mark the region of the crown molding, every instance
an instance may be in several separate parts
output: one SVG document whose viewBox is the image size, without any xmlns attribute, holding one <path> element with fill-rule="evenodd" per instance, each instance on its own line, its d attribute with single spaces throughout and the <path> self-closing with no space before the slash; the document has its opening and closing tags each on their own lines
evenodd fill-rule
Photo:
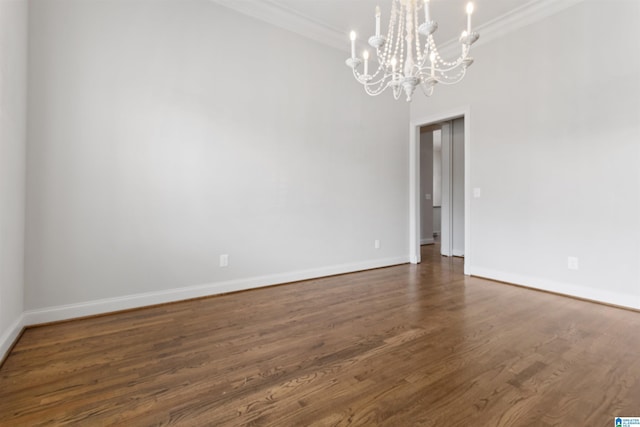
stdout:
<svg viewBox="0 0 640 427">
<path fill-rule="evenodd" d="M 325 24 L 309 16 L 307 16 L 296 11 L 285 8 L 270 0 L 210 0 L 217 4 L 298 34 L 334 48 L 342 50 L 347 50 L 349 46 L 348 38 L 348 34 Z"/>
<path fill-rule="evenodd" d="M 584 1 L 584 0 L 533 0 L 525 4 L 493 19 L 473 29 L 481 35 L 478 40 L 473 46 L 474 48 L 505 36 L 514 31 L 553 15 Z M 460 45 L 457 39 L 451 39 L 441 45 L 439 49 L 441 54 L 448 55 L 459 55 Z"/>
<path fill-rule="evenodd" d="M 520 7 L 514 9 L 478 27 L 475 31 L 481 33 L 481 37 L 474 46 L 483 44 L 504 36 L 514 31 L 560 12 L 585 0 L 533 0 Z"/>
<path fill-rule="evenodd" d="M 217 4 L 298 34 L 329 46 L 345 51 L 349 50 L 348 34 L 319 21 L 311 17 L 283 7 L 272 0 L 209 0 Z M 555 14 L 584 1 L 585 0 L 533 0 L 527 3 L 473 29 L 482 35 L 474 46 L 481 45 L 504 36 L 511 32 Z M 452 39 L 442 44 L 441 49 L 442 54 L 458 49 L 458 39 Z"/>
</svg>

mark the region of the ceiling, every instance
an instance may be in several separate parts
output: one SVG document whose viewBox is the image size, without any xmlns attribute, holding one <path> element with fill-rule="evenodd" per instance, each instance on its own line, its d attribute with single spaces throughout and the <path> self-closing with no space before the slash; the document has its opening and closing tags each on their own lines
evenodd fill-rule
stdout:
<svg viewBox="0 0 640 427">
<path fill-rule="evenodd" d="M 387 28 L 391 7 L 391 0 L 270 0 L 274 4 L 315 21 L 344 35 L 347 48 L 347 36 L 351 30 L 355 30 L 363 38 L 367 38 L 374 33 L 375 26 L 374 15 L 375 7 L 379 5 L 382 12 L 382 32 Z M 468 0 L 431 0 L 431 17 L 439 23 L 439 29 L 434 36 L 441 43 L 457 37 L 466 26 L 466 17 L 465 8 Z M 531 2 L 531 0 L 474 0 L 475 10 L 473 16 L 474 27 L 490 21 Z"/>
<path fill-rule="evenodd" d="M 340 49 L 349 50 L 348 34 L 352 29 L 357 32 L 361 46 L 365 46 L 366 40 L 373 34 L 375 25 L 374 14 L 376 4 L 381 7 L 382 15 L 381 24 L 382 32 L 386 32 L 392 0 L 211 0 L 217 3 L 245 14 Z M 521 26 L 575 4 L 582 0 L 473 0 L 475 7 L 473 15 L 473 29 L 481 33 L 481 41 L 513 28 Z M 434 35 L 436 42 L 440 45 L 455 41 L 466 25 L 465 7 L 468 0 L 430 0 L 432 19 L 438 22 L 439 28 Z"/>
</svg>

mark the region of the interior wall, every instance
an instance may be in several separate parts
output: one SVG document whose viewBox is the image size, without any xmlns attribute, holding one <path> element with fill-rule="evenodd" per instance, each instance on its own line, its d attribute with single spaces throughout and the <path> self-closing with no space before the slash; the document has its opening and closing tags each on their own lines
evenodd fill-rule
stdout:
<svg viewBox="0 0 640 427">
<path fill-rule="evenodd" d="M 434 130 L 421 130 L 420 137 L 420 175 L 421 197 L 421 206 L 420 210 L 421 220 L 421 244 L 429 244 L 434 242 L 433 235 L 433 165 L 433 154 Z"/>
<path fill-rule="evenodd" d="M 26 304 L 31 313 L 50 310 L 42 320 L 153 302 L 398 263 L 408 260 L 408 105 L 387 96 L 369 98 L 344 64 L 349 43 L 343 53 L 226 9 L 206 0 L 114 0 L 99 2 L 80 0 L 33 0 L 30 13 L 30 109 L 28 169 Z M 229 267 L 219 267 L 219 255 L 229 254 Z"/>
<path fill-rule="evenodd" d="M 585 0 L 557 14 L 479 46 L 472 51 L 475 61 L 464 81 L 455 86 L 438 88 L 432 98 L 416 97 L 411 107 L 412 121 L 468 106 L 470 113 L 470 150 L 468 154 L 471 187 L 481 189 L 481 198 L 470 198 L 470 250 L 464 264 L 472 274 L 612 303 L 640 308 L 640 134 L 640 56 L 635 53 L 640 51 L 640 3 L 633 1 L 610 2 Z M 568 270 L 568 256 L 579 258 L 579 270 Z M 607 31 L 593 31 L 604 26 Z"/>
<path fill-rule="evenodd" d="M 23 310 L 24 260 L 25 160 L 26 144 L 26 79 L 27 57 L 27 0 L 0 0 L 0 7 L 0 360 L 21 329 L 20 323 Z"/>
</svg>

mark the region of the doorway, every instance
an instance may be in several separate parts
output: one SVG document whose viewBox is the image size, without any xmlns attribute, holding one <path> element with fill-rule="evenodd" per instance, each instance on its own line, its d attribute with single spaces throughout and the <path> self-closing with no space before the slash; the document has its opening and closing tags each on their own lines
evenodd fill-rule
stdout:
<svg viewBox="0 0 640 427">
<path fill-rule="evenodd" d="M 460 109 L 460 111 L 447 115 L 412 121 L 411 126 L 410 159 L 410 262 L 420 263 L 420 245 L 433 242 L 433 233 L 437 231 L 439 204 L 441 213 L 440 221 L 441 226 L 440 239 L 442 256 L 465 257 L 465 270 L 470 257 L 470 219 L 468 183 L 469 179 L 469 109 Z M 441 159 L 441 185 L 437 184 L 438 178 L 437 173 L 438 155 Z M 441 147 L 438 154 L 438 145 Z"/>
</svg>

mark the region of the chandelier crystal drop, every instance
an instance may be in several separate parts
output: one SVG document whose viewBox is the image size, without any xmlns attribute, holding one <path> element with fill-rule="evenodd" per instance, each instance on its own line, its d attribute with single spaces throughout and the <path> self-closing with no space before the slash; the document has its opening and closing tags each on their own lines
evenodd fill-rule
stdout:
<svg viewBox="0 0 640 427">
<path fill-rule="evenodd" d="M 346 60 L 346 64 L 352 69 L 355 78 L 364 86 L 366 93 L 372 96 L 378 95 L 390 87 L 396 100 L 405 92 L 407 101 L 411 101 L 415 88 L 420 86 L 426 96 L 432 96 L 436 83 L 447 84 L 455 84 L 463 79 L 469 66 L 473 63 L 473 59 L 469 54 L 472 44 L 478 40 L 479 34 L 471 31 L 471 16 L 473 12 L 473 3 L 468 3 L 466 8 L 467 18 L 467 27 L 459 37 L 461 52 L 459 57 L 452 61 L 447 61 L 442 58 L 435 43 L 433 36 L 438 27 L 437 22 L 431 19 L 429 0 L 393 0 L 387 35 L 383 36 L 380 31 L 381 8 L 376 7 L 375 16 L 375 34 L 368 39 L 368 43 L 375 51 L 377 66 L 369 67 L 369 51 L 364 50 L 362 59 L 356 56 L 356 34 L 353 30 L 350 34 L 351 46 L 351 57 Z M 424 11 L 424 20 L 420 25 L 419 8 Z"/>
</svg>

